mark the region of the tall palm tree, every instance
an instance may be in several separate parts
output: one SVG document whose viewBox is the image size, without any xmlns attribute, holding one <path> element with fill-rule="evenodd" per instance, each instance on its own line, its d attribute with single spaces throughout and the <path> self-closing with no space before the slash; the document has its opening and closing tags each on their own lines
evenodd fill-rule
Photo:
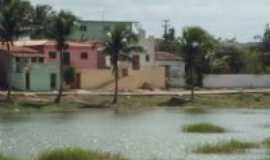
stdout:
<svg viewBox="0 0 270 160">
<path fill-rule="evenodd" d="M 5 45 L 6 47 L 8 58 L 8 62 L 7 80 L 8 87 L 7 100 L 10 101 L 11 99 L 11 93 L 12 87 L 11 83 L 12 79 L 12 68 L 11 66 L 12 54 L 10 50 L 13 44 L 13 41 L 16 39 L 26 31 L 27 31 L 28 25 L 30 25 L 29 18 L 31 14 L 30 15 L 30 10 L 31 6 L 29 2 L 18 0 L 4 0 L 1 5 L 0 12 L 0 38 L 2 45 Z"/>
<path fill-rule="evenodd" d="M 111 58 L 112 69 L 114 76 L 115 82 L 114 95 L 113 102 L 111 103 L 116 104 L 118 101 L 118 91 L 119 71 L 119 65 L 118 67 L 119 58 L 122 56 L 128 57 L 130 53 L 135 52 L 142 52 L 143 50 L 144 49 L 140 46 L 136 44 L 138 44 L 138 38 L 136 34 L 134 33 L 129 29 L 128 29 L 126 25 L 117 25 L 117 26 L 113 28 L 114 29 L 110 31 L 107 36 L 107 39 L 104 44 L 104 48 L 102 52 L 110 56 Z"/>
<path fill-rule="evenodd" d="M 59 68 L 60 74 L 60 78 L 59 76 L 60 81 L 58 94 L 55 100 L 55 103 L 60 103 L 63 91 L 63 68 L 64 50 L 66 50 L 68 48 L 67 39 L 70 34 L 72 30 L 72 28 L 76 19 L 76 18 L 72 13 L 64 11 L 60 11 L 53 19 L 52 26 L 50 27 L 51 29 L 51 38 L 56 41 L 58 53 L 60 54 Z"/>
<path fill-rule="evenodd" d="M 197 86 L 202 84 L 203 73 L 207 71 L 209 68 L 208 63 L 206 57 L 206 55 L 213 51 L 216 41 L 208 32 L 201 28 L 196 26 L 194 27 L 188 27 L 183 30 L 182 36 L 180 40 L 180 44 L 186 67 L 187 74 L 186 75 L 187 82 L 190 86 L 191 90 L 191 100 L 195 99 L 194 98 L 194 86 L 197 85 Z"/>
</svg>

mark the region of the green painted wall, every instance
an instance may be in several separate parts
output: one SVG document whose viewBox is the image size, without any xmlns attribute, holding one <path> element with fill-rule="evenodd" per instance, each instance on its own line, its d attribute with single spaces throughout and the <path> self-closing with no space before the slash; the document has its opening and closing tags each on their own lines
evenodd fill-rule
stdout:
<svg viewBox="0 0 270 160">
<path fill-rule="evenodd" d="M 103 41 L 106 39 L 107 35 L 108 32 L 112 30 L 115 26 L 120 25 L 126 25 L 128 29 L 129 28 L 132 29 L 133 23 L 134 22 L 117 22 L 111 21 L 113 22 L 107 21 L 80 21 L 74 26 L 71 36 L 70 34 L 70 38 L 71 40 L 84 41 L 89 41 L 94 40 L 99 41 Z M 86 31 L 82 31 L 81 28 L 81 26 L 85 26 Z"/>
<path fill-rule="evenodd" d="M 50 83 L 50 77 L 52 73 L 55 73 L 57 78 L 57 82 L 56 84 L 58 89 L 59 85 L 59 65 L 56 63 L 50 63 L 46 64 L 38 63 L 33 63 L 27 67 L 25 69 L 25 65 L 22 65 L 21 69 L 22 69 L 20 73 L 16 72 L 16 65 L 15 60 L 13 60 L 12 77 L 12 85 L 14 89 L 23 91 L 26 90 L 26 76 L 27 70 L 30 74 L 30 91 L 49 91 L 51 90 Z"/>
</svg>

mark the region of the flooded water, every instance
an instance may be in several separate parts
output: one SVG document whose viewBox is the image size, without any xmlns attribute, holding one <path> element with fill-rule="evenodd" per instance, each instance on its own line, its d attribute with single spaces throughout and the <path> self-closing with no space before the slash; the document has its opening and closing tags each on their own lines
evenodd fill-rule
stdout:
<svg viewBox="0 0 270 160">
<path fill-rule="evenodd" d="M 206 143 L 213 143 L 224 140 L 237 139 L 259 142 L 270 136 L 270 110 L 226 110 L 212 111 L 206 114 L 189 114 L 176 109 L 166 108 L 139 113 L 121 114 L 116 113 L 110 110 L 85 110 L 81 112 L 67 113 L 17 114 L 9 115 L 1 115 L 0 122 L 0 152 L 4 153 L 25 159 L 36 155 L 39 151 L 50 148 L 69 146 L 75 146 L 82 147 L 86 149 L 98 150 L 115 153 L 119 153 L 133 160 L 205 160 L 256 160 L 264 158 L 264 151 L 259 149 L 253 150 L 246 154 L 230 155 L 200 155 L 192 154 L 192 150 L 197 146 Z M 224 134 L 188 134 L 180 132 L 183 125 L 198 122 L 210 122 L 224 127 L 229 131 Z"/>
</svg>

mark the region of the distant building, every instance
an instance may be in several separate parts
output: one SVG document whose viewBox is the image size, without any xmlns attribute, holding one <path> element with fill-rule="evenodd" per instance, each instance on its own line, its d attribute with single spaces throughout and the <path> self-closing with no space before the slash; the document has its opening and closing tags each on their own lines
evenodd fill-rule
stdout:
<svg viewBox="0 0 270 160">
<path fill-rule="evenodd" d="M 157 51 L 156 54 L 155 58 L 156 64 L 160 66 L 164 66 L 166 71 L 166 84 L 167 88 L 180 88 L 185 86 L 186 85 L 185 80 L 185 64 L 181 57 L 179 57 L 172 53 L 167 52 Z"/>
<path fill-rule="evenodd" d="M 103 41 L 106 39 L 107 35 L 107 33 L 114 29 L 115 26 L 119 25 L 123 25 L 127 27 L 127 29 L 132 30 L 134 30 L 136 27 L 137 22 L 127 21 L 96 21 L 90 20 L 86 21 L 82 20 L 81 21 L 77 21 L 74 27 L 69 39 L 75 41 Z"/>
<path fill-rule="evenodd" d="M 18 90 L 27 91 L 25 90 L 34 91 L 45 91 L 54 90 L 58 89 L 59 85 L 59 64 L 51 62 L 45 62 L 45 56 L 40 51 L 33 49 L 25 47 L 21 47 L 13 46 L 11 47 L 11 51 L 12 57 L 10 66 L 8 63 L 8 57 L 6 49 L 4 46 L 0 46 L 0 89 L 7 89 L 8 73 L 12 76 L 11 83 L 12 88 Z"/>
</svg>

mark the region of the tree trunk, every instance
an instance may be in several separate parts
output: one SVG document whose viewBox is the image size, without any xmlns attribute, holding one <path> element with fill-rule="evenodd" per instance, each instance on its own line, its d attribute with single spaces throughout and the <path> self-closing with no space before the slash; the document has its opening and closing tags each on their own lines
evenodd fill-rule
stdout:
<svg viewBox="0 0 270 160">
<path fill-rule="evenodd" d="M 192 64 L 190 68 L 191 80 L 191 101 L 195 100 L 194 99 L 194 82 L 193 73 L 193 69 Z"/>
<path fill-rule="evenodd" d="M 114 72 L 115 80 L 115 84 L 114 95 L 113 104 L 117 104 L 118 102 L 118 87 L 119 75 L 118 68 L 118 64 L 116 64 L 115 69 L 115 74 Z"/>
<path fill-rule="evenodd" d="M 61 49 L 60 52 L 59 71 L 60 71 L 59 76 L 59 87 L 58 94 L 55 100 L 55 103 L 59 104 L 60 102 L 61 104 L 61 99 L 63 92 L 63 49 Z"/>
<path fill-rule="evenodd" d="M 11 83 L 12 79 L 12 71 L 13 73 L 12 69 L 12 65 L 11 60 L 12 62 L 12 56 L 10 50 L 10 45 L 8 41 L 7 43 L 7 48 L 8 60 L 7 64 L 8 62 L 7 67 L 8 67 L 7 74 L 7 82 L 8 88 L 7 97 L 7 101 L 11 101 L 11 97 L 12 85 L 12 81 Z"/>
</svg>

